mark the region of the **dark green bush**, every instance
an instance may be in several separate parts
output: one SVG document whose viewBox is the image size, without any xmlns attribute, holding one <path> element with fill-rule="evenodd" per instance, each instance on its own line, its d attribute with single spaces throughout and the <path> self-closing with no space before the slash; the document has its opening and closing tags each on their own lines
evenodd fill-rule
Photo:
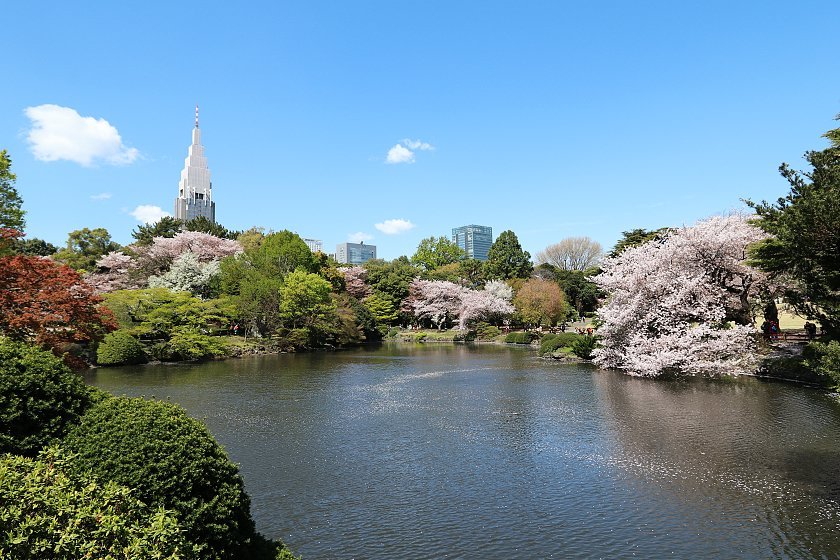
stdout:
<svg viewBox="0 0 840 560">
<path fill-rule="evenodd" d="M 65 472 L 67 464 L 56 448 L 50 448 L 41 454 L 37 460 L 10 455 L 0 457 L 0 557 L 33 560 L 76 560 L 82 558 L 141 560 L 165 559 L 170 560 L 193 558 L 190 548 L 186 546 L 174 514 L 161 508 L 151 508 L 139 501 L 128 488 L 110 482 L 101 484 L 94 481 L 69 477 Z"/>
<path fill-rule="evenodd" d="M 214 439 L 204 424 L 189 417 L 182 408 L 169 403 L 149 401 L 138 398 L 116 397 L 102 402 L 90 409 L 81 422 L 65 439 L 64 446 L 68 452 L 77 454 L 71 465 L 77 475 L 91 475 L 102 481 L 111 481 L 134 489 L 138 498 L 151 507 L 163 507 L 174 511 L 188 541 L 197 557 L 212 559 L 248 558 L 242 552 L 248 550 L 256 536 L 249 510 L 250 502 L 237 469 Z"/>
<path fill-rule="evenodd" d="M 574 354 L 583 359 L 592 359 L 592 354 L 597 345 L 597 340 L 595 336 L 583 335 L 577 335 L 577 338 L 571 347 Z"/>
<path fill-rule="evenodd" d="M 97 351 L 97 364 L 105 366 L 116 365 L 135 364 L 144 363 L 148 361 L 142 345 L 137 339 L 125 331 L 118 330 L 106 335 L 103 340 L 99 345 Z"/>
<path fill-rule="evenodd" d="M 464 331 L 459 331 L 454 335 L 453 340 L 455 342 L 470 342 L 476 340 L 476 333 L 473 331 L 466 330 Z"/>
<path fill-rule="evenodd" d="M 550 354 L 561 348 L 572 347 L 573 345 L 581 336 L 576 333 L 570 332 L 569 333 L 547 334 L 542 337 L 540 341 L 540 355 Z"/>
<path fill-rule="evenodd" d="M 539 338 L 537 334 L 530 332 L 513 332 L 508 334 L 505 338 L 505 343 L 522 344 L 530 344 L 534 339 Z"/>
<path fill-rule="evenodd" d="M 65 364 L 51 353 L 0 337 L 0 453 L 10 453 L 32 456 L 53 440 L 63 437 L 71 427 L 79 422 L 82 415 L 92 404 L 92 392 L 77 374 L 71 372 Z"/>
<path fill-rule="evenodd" d="M 496 338 L 501 334 L 501 330 L 497 327 L 483 322 L 481 322 L 476 325 L 475 329 L 476 335 L 479 340 L 492 340 Z"/>
</svg>

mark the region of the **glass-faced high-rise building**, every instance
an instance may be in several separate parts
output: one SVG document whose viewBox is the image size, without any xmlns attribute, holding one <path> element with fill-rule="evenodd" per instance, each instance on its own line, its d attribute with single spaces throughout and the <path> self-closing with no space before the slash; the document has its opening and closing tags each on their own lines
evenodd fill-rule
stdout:
<svg viewBox="0 0 840 560">
<path fill-rule="evenodd" d="M 488 260 L 488 253 L 493 241 L 492 228 L 488 226 L 474 225 L 467 225 L 452 229 L 452 241 L 467 253 L 468 258 L 484 261 Z"/>
<path fill-rule="evenodd" d="M 358 243 L 342 243 L 337 245 L 335 258 L 338 263 L 347 264 L 359 265 L 376 258 L 376 246 L 367 244 L 362 242 Z"/>
</svg>

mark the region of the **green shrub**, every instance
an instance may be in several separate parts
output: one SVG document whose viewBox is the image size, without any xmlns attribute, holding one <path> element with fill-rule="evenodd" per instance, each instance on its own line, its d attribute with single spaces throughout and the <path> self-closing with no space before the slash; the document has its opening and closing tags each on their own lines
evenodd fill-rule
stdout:
<svg viewBox="0 0 840 560">
<path fill-rule="evenodd" d="M 204 424 L 189 417 L 182 408 L 169 403 L 149 401 L 138 398 L 114 397 L 91 408 L 80 423 L 64 440 L 66 450 L 77 455 L 71 465 L 77 475 L 91 474 L 100 481 L 110 481 L 133 488 L 140 500 L 152 507 L 163 507 L 174 512 L 195 555 L 200 558 L 226 559 L 249 557 L 241 552 L 247 550 L 256 534 L 249 510 L 250 502 L 237 468 L 214 439 Z"/>
<path fill-rule="evenodd" d="M 466 330 L 464 331 L 459 331 L 454 335 L 453 340 L 455 342 L 470 342 L 476 340 L 476 335 L 475 331 Z"/>
<path fill-rule="evenodd" d="M 505 338 L 505 343 L 522 344 L 529 344 L 539 336 L 535 333 L 529 332 L 513 332 L 508 334 Z"/>
<path fill-rule="evenodd" d="M 597 345 L 597 340 L 595 336 L 583 335 L 575 335 L 578 337 L 571 346 L 573 354 L 583 359 L 592 359 L 592 354 Z"/>
<path fill-rule="evenodd" d="M 105 366 L 144 363 L 148 361 L 142 345 L 137 339 L 125 331 L 117 330 L 105 336 L 103 341 L 99 345 L 97 352 L 97 364 Z"/>
<path fill-rule="evenodd" d="M 149 351 L 155 359 L 163 361 L 202 360 L 227 355 L 227 349 L 224 343 L 219 339 L 207 335 L 190 328 L 176 328 L 168 341 L 156 344 Z"/>
<path fill-rule="evenodd" d="M 0 557 L 36 560 L 74 560 L 82 558 L 136 559 L 141 560 L 165 559 L 170 560 L 193 558 L 190 548 L 186 546 L 175 516 L 162 508 L 150 508 L 134 497 L 129 489 L 111 482 L 101 484 L 92 480 L 71 478 L 65 472 L 67 463 L 56 448 L 50 448 L 41 454 L 37 460 L 10 455 L 0 457 Z"/>
<path fill-rule="evenodd" d="M 0 337 L 0 453 L 10 453 L 32 456 L 53 440 L 63 437 L 71 427 L 79 422 L 82 415 L 92 404 L 92 392 L 77 374 L 71 372 L 61 359 L 55 357 L 52 353 Z"/>
<path fill-rule="evenodd" d="M 836 388 L 840 386 L 840 342 L 836 341 L 831 341 L 826 343 L 820 342 L 812 342 L 807 345 L 803 353 L 806 366 L 823 378 L 828 385 Z"/>
<path fill-rule="evenodd" d="M 399 333 L 400 332 L 398 328 L 394 327 L 390 327 L 385 335 L 388 338 L 392 338 L 396 337 Z"/>
<path fill-rule="evenodd" d="M 475 329 L 476 335 L 479 340 L 492 340 L 496 338 L 501 335 L 501 330 L 497 327 L 483 322 L 481 322 L 476 325 Z"/>
<path fill-rule="evenodd" d="M 569 332 L 570 333 L 547 334 L 542 337 L 540 341 L 540 347 L 539 354 L 543 355 L 552 353 L 559 349 L 563 348 L 572 347 L 573 345 L 581 336 L 575 333 Z"/>
</svg>

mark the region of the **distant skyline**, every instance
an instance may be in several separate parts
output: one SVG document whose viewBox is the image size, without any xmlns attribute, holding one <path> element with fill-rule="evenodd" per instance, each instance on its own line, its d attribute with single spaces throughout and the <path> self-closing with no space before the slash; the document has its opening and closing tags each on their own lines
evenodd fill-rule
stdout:
<svg viewBox="0 0 840 560">
<path fill-rule="evenodd" d="M 821 134 L 840 125 L 840 66 L 834 42 L 840 22 L 838 2 L 603 2 L 599 3 L 529 2 L 275 2 L 183 4 L 152 1 L 136 5 L 14 1 L 3 7 L 4 88 L 0 89 L 0 148 L 9 150 L 27 215 L 27 234 L 61 246 L 72 229 L 106 227 L 118 243 L 129 244 L 131 229 L 172 209 L 199 104 L 202 138 L 212 175 L 217 221 L 229 229 L 287 229 L 323 242 L 325 248 L 359 240 L 375 245 L 380 259 L 412 254 L 423 237 L 449 236 L 452 228 L 471 223 L 490 225 L 495 236 L 512 229 L 531 256 L 566 237 L 587 235 L 610 249 L 625 229 L 687 225 L 711 215 L 744 209 L 742 198 L 774 200 L 788 191 L 777 169 L 783 161 L 804 169 L 803 152 L 827 145 Z"/>
</svg>

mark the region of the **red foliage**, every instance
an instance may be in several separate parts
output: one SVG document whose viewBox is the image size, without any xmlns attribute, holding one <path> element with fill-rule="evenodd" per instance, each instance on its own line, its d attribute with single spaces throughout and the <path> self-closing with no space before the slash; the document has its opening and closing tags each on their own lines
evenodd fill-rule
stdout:
<svg viewBox="0 0 840 560">
<path fill-rule="evenodd" d="M 69 365 L 81 365 L 81 359 L 65 353 L 71 344 L 100 340 L 104 334 L 117 328 L 117 324 L 110 310 L 97 305 L 102 301 L 82 279 L 78 272 L 64 265 L 40 257 L 13 256 L 0 258 L 0 333 L 12 339 L 32 342 L 42 347 L 49 348 L 57 355 L 62 356 Z"/>
</svg>

